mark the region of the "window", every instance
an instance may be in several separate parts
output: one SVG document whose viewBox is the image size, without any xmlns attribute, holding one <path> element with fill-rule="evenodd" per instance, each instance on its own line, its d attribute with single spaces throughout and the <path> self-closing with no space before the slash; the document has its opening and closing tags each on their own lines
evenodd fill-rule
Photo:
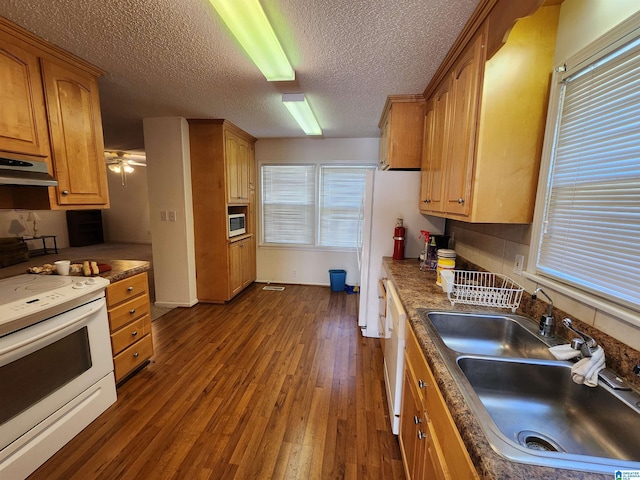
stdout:
<svg viewBox="0 0 640 480">
<path fill-rule="evenodd" d="M 330 247 L 355 248 L 361 223 L 359 221 L 361 200 L 364 194 L 366 171 L 374 167 L 368 166 L 301 165 L 263 165 L 261 169 L 262 187 L 262 222 L 263 244 Z"/>
<path fill-rule="evenodd" d="M 550 102 L 557 102 L 557 116 L 549 151 L 549 171 L 544 198 L 544 210 L 539 221 L 535 273 L 599 296 L 620 305 L 636 310 L 640 309 L 640 40 L 637 33 L 634 41 L 628 37 L 584 62 L 556 75 L 558 82 Z"/>
</svg>

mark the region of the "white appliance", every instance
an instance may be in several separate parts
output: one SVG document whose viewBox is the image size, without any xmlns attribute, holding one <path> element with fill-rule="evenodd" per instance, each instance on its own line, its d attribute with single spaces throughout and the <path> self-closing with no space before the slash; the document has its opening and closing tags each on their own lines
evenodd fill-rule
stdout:
<svg viewBox="0 0 640 480">
<path fill-rule="evenodd" d="M 361 247 L 358 253 L 360 265 L 360 298 L 358 314 L 358 324 L 364 337 L 384 337 L 384 332 L 379 328 L 378 282 L 381 277 L 381 264 L 383 256 L 392 256 L 394 243 L 393 236 L 397 218 L 403 218 L 406 230 L 405 241 L 405 259 L 413 258 L 417 260 L 424 246 L 424 240 L 419 239 L 420 229 L 441 235 L 444 231 L 445 219 L 423 215 L 419 211 L 420 171 L 375 171 L 367 172 L 365 194 L 362 209 L 363 223 Z"/>
<path fill-rule="evenodd" d="M 383 282 L 386 290 L 385 323 L 388 334 L 384 344 L 384 377 L 392 431 L 395 435 L 399 434 L 404 361 L 405 331 L 406 313 L 391 282 L 386 279 Z"/>
<path fill-rule="evenodd" d="M 116 393 L 108 321 L 104 291 L 109 281 L 100 277 L 90 278 L 52 275 L 30 275 L 26 274 L 0 280 L 0 451 L 0 478 L 24 479 L 116 401 Z"/>
<path fill-rule="evenodd" d="M 228 214 L 228 234 L 229 238 L 246 233 L 246 220 L 244 212 L 239 214 Z"/>
</svg>

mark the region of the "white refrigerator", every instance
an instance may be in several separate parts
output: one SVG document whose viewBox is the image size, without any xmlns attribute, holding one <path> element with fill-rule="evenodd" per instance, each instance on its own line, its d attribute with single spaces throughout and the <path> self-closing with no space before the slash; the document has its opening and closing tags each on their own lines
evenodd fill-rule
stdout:
<svg viewBox="0 0 640 480">
<path fill-rule="evenodd" d="M 364 337 L 381 337 L 378 325 L 379 300 L 378 295 L 378 282 L 381 277 L 381 268 L 382 256 L 393 256 L 394 244 L 393 236 L 397 218 L 403 218 L 405 230 L 405 259 L 413 258 L 417 260 L 424 246 L 424 240 L 419 238 L 421 229 L 436 234 L 444 233 L 445 219 L 424 215 L 419 212 L 420 171 L 380 171 L 376 170 L 367 172 L 365 194 L 361 209 L 363 221 L 361 247 L 358 252 L 360 271 L 360 292 L 358 322 Z"/>
</svg>

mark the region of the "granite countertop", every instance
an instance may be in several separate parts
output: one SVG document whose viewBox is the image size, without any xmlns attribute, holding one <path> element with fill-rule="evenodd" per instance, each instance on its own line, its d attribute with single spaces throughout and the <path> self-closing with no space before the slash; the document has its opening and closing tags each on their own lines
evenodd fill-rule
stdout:
<svg viewBox="0 0 640 480">
<path fill-rule="evenodd" d="M 111 270 L 100 274 L 100 276 L 107 279 L 112 283 L 116 282 L 146 271 L 150 270 L 151 263 L 147 261 L 131 260 L 114 260 L 108 259 L 92 258 L 91 261 L 95 261 L 99 263 L 111 266 Z M 52 255 L 48 255 L 31 259 L 27 262 L 25 262 L 0 269 L 0 279 L 22 274 L 27 273 L 28 268 L 32 266 L 41 266 L 47 263 L 53 263 L 54 259 Z M 83 263 L 84 259 L 75 259 L 71 258 L 71 263 Z M 57 260 L 60 255 L 57 255 L 54 260 Z M 82 276 L 80 273 L 76 276 Z"/>
<path fill-rule="evenodd" d="M 509 461 L 494 451 L 483 432 L 479 422 L 468 406 L 463 396 L 419 317 L 418 309 L 471 311 L 512 312 L 508 310 L 466 305 L 452 306 L 446 295 L 436 283 L 436 272 L 420 271 L 418 260 L 413 259 L 409 260 L 397 261 L 389 257 L 383 257 L 383 264 L 394 286 L 407 313 L 408 318 L 460 434 L 481 479 L 502 480 L 510 479 L 517 480 L 528 480 L 536 478 L 571 480 L 611 479 L 614 475 L 604 475 L 588 472 L 582 472 L 531 465 Z"/>
</svg>

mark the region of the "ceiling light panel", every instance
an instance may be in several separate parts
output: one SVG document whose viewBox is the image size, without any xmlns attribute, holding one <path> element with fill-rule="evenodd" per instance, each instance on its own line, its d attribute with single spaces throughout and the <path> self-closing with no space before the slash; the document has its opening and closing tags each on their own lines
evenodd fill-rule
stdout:
<svg viewBox="0 0 640 480">
<path fill-rule="evenodd" d="M 259 0 L 209 0 L 227 26 L 256 65 L 261 71 L 268 81 L 287 81 L 295 79 L 295 73 L 286 56 L 264 12 Z"/>
<path fill-rule="evenodd" d="M 282 97 L 282 101 L 297 122 L 305 133 L 306 135 L 313 136 L 317 136 L 322 135 L 322 130 L 314 115 L 308 102 L 304 94 L 284 94 Z"/>
</svg>

